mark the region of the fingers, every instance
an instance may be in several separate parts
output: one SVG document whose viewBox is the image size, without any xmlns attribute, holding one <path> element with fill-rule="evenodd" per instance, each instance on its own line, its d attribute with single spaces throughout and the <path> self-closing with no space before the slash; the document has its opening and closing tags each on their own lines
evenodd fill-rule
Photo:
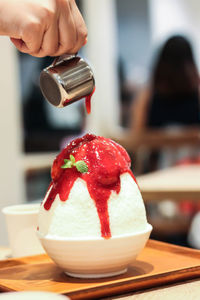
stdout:
<svg viewBox="0 0 200 300">
<path fill-rule="evenodd" d="M 76 43 L 77 39 L 77 34 L 75 24 L 72 13 L 70 8 L 69 1 L 62 1 L 61 4 L 61 8 L 58 25 L 59 39 L 59 45 L 58 50 L 56 54 L 58 56 L 66 53 L 69 54 L 73 52 L 71 51 L 74 47 Z"/>
<path fill-rule="evenodd" d="M 76 41 L 75 46 L 72 50 L 71 48 L 72 53 L 74 53 L 78 52 L 79 49 L 87 43 L 87 29 L 85 23 L 81 14 L 75 2 L 76 1 L 72 1 L 71 3 L 70 1 L 70 6 L 71 10 L 75 25 L 76 31 Z"/>
<path fill-rule="evenodd" d="M 33 24 L 32 22 L 30 26 L 25 26 L 25 30 L 22 33 L 22 39 L 11 38 L 11 40 L 16 47 L 20 51 L 37 57 L 52 56 L 57 52 L 59 44 L 58 43 L 58 29 L 57 20 L 56 16 L 52 16 L 52 20 L 48 20 L 48 26 L 44 23 L 43 27 L 41 22 L 39 27 L 37 27 L 37 23 Z"/>
<path fill-rule="evenodd" d="M 44 10 L 44 7 L 41 8 L 38 3 L 35 2 L 35 7 L 28 7 L 28 12 L 25 19 L 20 23 L 20 18 L 17 22 L 21 25 L 17 27 L 21 29 L 17 34 L 10 35 L 13 43 L 19 51 L 30 54 L 37 57 L 52 56 L 58 56 L 64 54 L 75 54 L 87 41 L 87 29 L 83 19 L 74 0 L 57 0 L 49 9 L 48 5 Z"/>
<path fill-rule="evenodd" d="M 62 7 L 59 22 L 59 47 L 57 53 L 55 54 L 56 56 L 61 55 L 66 53 L 69 54 L 73 54 L 77 52 L 87 41 L 87 29 L 84 21 L 78 9 L 74 0 L 70 1 L 66 0 L 62 2 Z M 65 16 L 68 15 L 68 18 Z"/>
<path fill-rule="evenodd" d="M 23 51 L 21 50 L 24 49 L 27 51 L 28 54 L 28 48 L 27 48 L 25 43 L 24 43 L 22 39 L 13 38 L 11 37 L 10 39 L 15 46 L 19 51 Z"/>
<path fill-rule="evenodd" d="M 38 52 L 32 53 L 30 54 L 38 57 L 51 56 L 55 56 L 55 54 L 58 50 L 59 46 L 58 35 L 58 29 L 57 20 L 55 17 L 51 25 L 44 33 L 42 41 Z"/>
<path fill-rule="evenodd" d="M 27 25 L 23 27 L 25 28 L 21 31 L 21 34 L 18 34 L 19 38 L 13 37 L 10 38 L 12 42 L 16 47 L 18 50 L 24 53 L 32 54 L 33 53 L 38 53 L 39 49 L 40 50 L 43 38 L 44 32 L 44 31 L 41 26 L 42 25 L 35 23 L 31 22 Z"/>
<path fill-rule="evenodd" d="M 57 20 L 54 20 L 54 22 L 50 28 L 45 32 L 42 44 L 40 51 L 42 54 L 44 51 L 44 54 L 50 56 L 54 56 L 54 55 L 57 51 L 59 47 L 58 40 L 58 31 Z"/>
</svg>

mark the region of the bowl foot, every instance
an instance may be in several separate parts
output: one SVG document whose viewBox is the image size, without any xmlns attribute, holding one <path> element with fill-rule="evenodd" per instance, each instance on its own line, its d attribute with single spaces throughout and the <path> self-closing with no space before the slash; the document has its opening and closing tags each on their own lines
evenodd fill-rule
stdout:
<svg viewBox="0 0 200 300">
<path fill-rule="evenodd" d="M 65 272 L 65 274 L 72 277 L 81 278 L 102 278 L 115 276 L 123 274 L 126 272 L 127 272 L 127 268 L 113 272 L 97 274 L 94 273 L 90 274 L 82 274 L 69 272 Z"/>
</svg>

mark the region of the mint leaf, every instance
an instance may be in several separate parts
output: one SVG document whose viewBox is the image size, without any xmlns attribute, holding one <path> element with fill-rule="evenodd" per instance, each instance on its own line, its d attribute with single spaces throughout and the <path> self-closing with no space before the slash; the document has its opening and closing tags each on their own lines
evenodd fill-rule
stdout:
<svg viewBox="0 0 200 300">
<path fill-rule="evenodd" d="M 67 168 L 72 168 L 73 165 L 72 162 L 68 160 L 69 161 L 65 162 L 65 164 L 60 167 L 64 169 Z"/>
<path fill-rule="evenodd" d="M 70 161 L 74 164 L 75 163 L 75 159 L 74 156 L 70 154 Z"/>
<path fill-rule="evenodd" d="M 80 161 L 82 160 L 76 162 L 74 156 L 70 154 L 70 160 L 68 159 L 64 159 L 64 163 L 61 167 L 62 169 L 71 168 L 75 166 L 78 172 L 83 173 L 84 173 L 88 172 L 88 168 L 87 164 L 83 161 Z"/>
<path fill-rule="evenodd" d="M 77 170 L 81 173 L 85 173 L 88 172 L 88 168 L 87 164 L 83 161 L 78 161 L 73 165 L 75 165 Z"/>
<path fill-rule="evenodd" d="M 65 164 L 66 163 L 70 161 L 69 159 L 64 159 Z"/>
</svg>

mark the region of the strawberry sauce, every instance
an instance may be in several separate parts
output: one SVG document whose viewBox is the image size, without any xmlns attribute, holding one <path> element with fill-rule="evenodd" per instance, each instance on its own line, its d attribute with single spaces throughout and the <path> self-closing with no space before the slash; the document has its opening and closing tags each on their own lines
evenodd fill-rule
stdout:
<svg viewBox="0 0 200 300">
<path fill-rule="evenodd" d="M 87 113 L 90 114 L 91 112 L 91 99 L 95 91 L 95 86 L 93 90 L 91 93 L 85 97 L 85 105 Z M 63 104 L 64 107 L 75 101 L 73 101 L 70 99 L 65 99 L 65 100 Z M 76 101 L 82 99 L 82 96 L 81 98 L 74 100 Z"/>
<path fill-rule="evenodd" d="M 125 149 L 118 144 L 111 140 L 106 138 L 97 136 L 90 134 L 86 134 L 85 136 L 74 140 L 65 148 L 62 151 L 56 158 L 53 163 L 51 174 L 52 178 L 52 181 L 49 188 L 50 192 L 44 204 L 44 209 L 49 210 L 57 194 L 59 195 L 61 201 L 66 201 L 76 179 L 80 177 L 86 182 L 89 193 L 95 203 L 100 221 L 101 227 L 101 233 L 102 237 L 107 238 L 111 237 L 108 209 L 108 200 L 112 191 L 118 193 L 120 192 L 121 185 L 120 184 L 120 175 L 126 172 L 128 172 L 133 178 L 136 181 L 130 169 L 131 160 Z M 70 153 L 74 156 L 76 161 L 83 160 L 88 166 L 88 173 L 79 173 L 75 167 L 65 169 L 60 168 L 64 163 L 64 159 L 69 159 Z"/>
<path fill-rule="evenodd" d="M 95 86 L 91 94 L 85 97 L 85 104 L 87 113 L 90 114 L 91 112 L 91 101 L 92 95 L 93 95 L 95 91 Z"/>
</svg>

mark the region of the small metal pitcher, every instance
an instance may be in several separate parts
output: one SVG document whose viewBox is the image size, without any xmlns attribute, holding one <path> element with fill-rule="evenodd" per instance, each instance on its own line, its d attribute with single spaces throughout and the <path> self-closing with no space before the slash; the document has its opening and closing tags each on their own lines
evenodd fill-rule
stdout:
<svg viewBox="0 0 200 300">
<path fill-rule="evenodd" d="M 66 55 L 58 57 L 54 60 L 53 64 L 43 70 L 40 75 L 40 86 L 43 96 L 53 105 L 60 108 L 64 107 L 82 98 L 92 94 L 95 87 L 95 82 L 93 73 L 89 65 L 81 57 L 74 55 Z"/>
</svg>

